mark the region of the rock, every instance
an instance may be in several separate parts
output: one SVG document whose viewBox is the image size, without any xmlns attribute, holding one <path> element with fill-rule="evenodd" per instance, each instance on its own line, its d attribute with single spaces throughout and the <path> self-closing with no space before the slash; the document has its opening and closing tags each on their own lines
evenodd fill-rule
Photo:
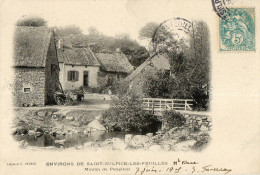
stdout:
<svg viewBox="0 0 260 175">
<path fill-rule="evenodd" d="M 46 112 L 42 111 L 38 111 L 37 114 L 38 116 L 45 117 L 46 116 Z"/>
<path fill-rule="evenodd" d="M 35 133 L 35 131 L 33 130 L 29 130 L 28 133 L 30 135 L 34 135 Z"/>
<path fill-rule="evenodd" d="M 87 147 L 91 147 L 92 146 L 92 142 L 86 142 L 82 145 L 87 148 Z"/>
<path fill-rule="evenodd" d="M 36 132 L 35 135 L 37 137 L 39 137 L 43 135 L 43 132 Z"/>
<path fill-rule="evenodd" d="M 147 133 L 146 136 L 151 137 L 153 137 L 153 133 Z"/>
<path fill-rule="evenodd" d="M 60 145 L 64 146 L 66 141 L 65 139 L 63 140 L 55 140 L 54 142 L 56 145 Z"/>
<path fill-rule="evenodd" d="M 89 135 L 90 131 L 90 128 L 88 128 L 84 130 L 83 133 L 85 135 Z"/>
<path fill-rule="evenodd" d="M 52 111 L 48 111 L 47 114 L 47 116 L 51 116 L 53 114 Z"/>
<path fill-rule="evenodd" d="M 149 147 L 149 150 L 153 151 L 157 151 L 161 150 L 161 146 L 159 145 L 153 145 Z"/>
<path fill-rule="evenodd" d="M 177 132 L 178 127 L 175 127 L 171 129 L 167 132 L 171 134 L 175 132 L 176 130 Z"/>
<path fill-rule="evenodd" d="M 18 134 L 27 134 L 28 132 L 28 130 L 26 128 L 22 127 L 18 127 L 16 131 Z"/>
<path fill-rule="evenodd" d="M 103 125 L 102 126 L 98 120 L 94 120 L 88 124 L 87 127 L 92 129 L 96 131 L 106 131 L 106 129 Z"/>
<path fill-rule="evenodd" d="M 74 117 L 72 116 L 66 116 L 66 118 L 64 119 L 71 121 L 75 120 L 74 119 Z"/>
<path fill-rule="evenodd" d="M 207 118 L 208 117 L 204 116 L 203 115 L 202 120 L 207 120 Z"/>
<path fill-rule="evenodd" d="M 125 142 L 128 143 L 132 140 L 133 136 L 132 134 L 126 134 L 125 137 Z"/>
<path fill-rule="evenodd" d="M 19 147 L 23 148 L 28 146 L 29 145 L 28 142 L 27 142 L 24 140 L 23 140 L 19 142 Z"/>
<path fill-rule="evenodd" d="M 131 141 L 130 142 L 131 145 L 134 146 L 138 146 L 142 145 L 146 142 L 148 142 L 151 138 L 148 137 L 143 135 L 135 135 Z"/>
<path fill-rule="evenodd" d="M 188 140 L 186 141 L 185 141 L 175 144 L 175 150 L 187 151 L 191 149 L 190 148 L 197 142 L 194 140 Z"/>
<path fill-rule="evenodd" d="M 163 150 L 168 151 L 172 150 L 171 149 L 171 145 L 167 144 L 165 145 L 163 145 Z"/>
<path fill-rule="evenodd" d="M 127 144 L 125 142 L 118 138 L 114 138 L 110 141 L 113 143 L 113 149 L 116 150 L 124 150 L 127 146 Z"/>
<path fill-rule="evenodd" d="M 204 125 L 203 124 L 200 128 L 201 131 L 209 131 L 208 127 Z"/>
</svg>

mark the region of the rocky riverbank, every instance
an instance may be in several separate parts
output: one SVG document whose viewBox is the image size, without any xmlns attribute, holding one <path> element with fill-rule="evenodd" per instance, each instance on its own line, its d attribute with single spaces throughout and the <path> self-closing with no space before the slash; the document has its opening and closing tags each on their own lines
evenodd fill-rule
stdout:
<svg viewBox="0 0 260 175">
<path fill-rule="evenodd" d="M 209 144 L 210 140 L 211 120 L 208 116 L 188 114 L 185 115 L 186 121 L 185 126 L 166 129 L 166 128 L 160 130 L 156 133 L 149 133 L 145 135 L 128 134 L 124 133 L 107 132 L 105 127 L 100 124 L 99 117 L 102 111 L 68 110 L 51 109 L 29 110 L 24 108 L 20 108 L 15 111 L 17 115 L 14 121 L 14 127 L 13 134 L 15 139 L 19 141 L 22 148 L 35 149 L 41 147 L 41 149 L 66 149 L 101 150 L 136 150 L 159 151 L 201 151 Z"/>
</svg>

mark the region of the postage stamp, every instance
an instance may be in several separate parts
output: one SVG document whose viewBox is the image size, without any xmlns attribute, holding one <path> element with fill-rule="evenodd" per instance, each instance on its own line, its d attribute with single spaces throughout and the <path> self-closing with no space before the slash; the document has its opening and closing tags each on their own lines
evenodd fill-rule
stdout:
<svg viewBox="0 0 260 175">
<path fill-rule="evenodd" d="M 253 8 L 229 8 L 229 17 L 227 18 L 219 18 L 219 51 L 255 51 L 255 9 Z"/>
</svg>

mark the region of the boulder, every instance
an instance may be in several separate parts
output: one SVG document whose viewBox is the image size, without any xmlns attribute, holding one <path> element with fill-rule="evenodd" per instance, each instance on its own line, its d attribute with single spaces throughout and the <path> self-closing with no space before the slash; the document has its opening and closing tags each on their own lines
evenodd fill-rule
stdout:
<svg viewBox="0 0 260 175">
<path fill-rule="evenodd" d="M 161 146 L 159 145 L 153 145 L 149 147 L 149 150 L 153 151 L 157 151 L 161 150 Z"/>
<path fill-rule="evenodd" d="M 125 137 L 125 142 L 128 143 L 132 140 L 133 136 L 132 134 L 126 134 Z"/>
<path fill-rule="evenodd" d="M 23 140 L 19 142 L 19 147 L 23 148 L 28 146 L 29 145 L 28 142 L 27 142 L 24 140 Z"/>
<path fill-rule="evenodd" d="M 175 144 L 175 150 L 186 151 L 190 150 L 191 148 L 196 142 L 195 140 L 188 140 L 186 141 L 185 141 Z"/>
<path fill-rule="evenodd" d="M 203 124 L 200 128 L 200 131 L 209 131 L 208 127 L 204 125 Z"/>
<path fill-rule="evenodd" d="M 147 133 L 146 136 L 151 137 L 153 137 L 153 133 Z"/>
<path fill-rule="evenodd" d="M 83 145 L 85 148 L 90 147 L 92 146 L 92 142 L 85 142 Z"/>
<path fill-rule="evenodd" d="M 61 140 L 56 140 L 53 142 L 57 145 L 61 145 L 64 146 L 66 141 L 65 139 Z"/>
<path fill-rule="evenodd" d="M 134 146 L 138 146 L 142 145 L 146 142 L 148 142 L 151 138 L 148 137 L 144 135 L 135 135 L 131 141 L 130 142 L 131 145 Z"/>
<path fill-rule="evenodd" d="M 74 119 L 74 117 L 72 116 L 66 116 L 66 120 L 73 121 Z"/>
<path fill-rule="evenodd" d="M 42 117 L 46 116 L 46 112 L 42 111 L 38 111 L 37 114 L 37 115 Z"/>
<path fill-rule="evenodd" d="M 98 120 L 94 120 L 88 124 L 87 127 L 90 128 L 92 129 L 90 130 L 97 131 L 106 131 L 106 128 L 102 125 L 101 124 Z"/>
<path fill-rule="evenodd" d="M 167 144 L 166 144 L 162 146 L 163 148 L 163 150 L 168 151 L 172 150 L 171 149 L 171 145 Z"/>
<path fill-rule="evenodd" d="M 118 138 L 113 138 L 111 141 L 113 145 L 114 146 L 112 146 L 114 150 L 124 150 L 127 146 L 127 144 L 125 142 Z"/>
<path fill-rule="evenodd" d="M 30 135 L 34 135 L 35 133 L 35 131 L 33 130 L 29 130 L 28 133 Z"/>
</svg>

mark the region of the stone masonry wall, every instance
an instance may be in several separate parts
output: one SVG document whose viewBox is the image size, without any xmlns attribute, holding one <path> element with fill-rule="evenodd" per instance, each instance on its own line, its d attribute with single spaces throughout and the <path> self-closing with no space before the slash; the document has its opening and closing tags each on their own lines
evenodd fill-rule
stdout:
<svg viewBox="0 0 260 175">
<path fill-rule="evenodd" d="M 45 95 L 44 91 L 45 87 L 45 73 L 44 68 L 30 68 L 19 67 L 15 68 L 15 74 L 14 93 L 14 105 L 19 106 L 23 106 L 23 104 L 28 104 L 33 105 L 44 106 L 45 104 Z M 30 92 L 24 92 L 24 88 L 30 88 Z"/>
<path fill-rule="evenodd" d="M 186 119 L 185 127 L 193 128 L 201 131 L 210 131 L 212 126 L 212 121 L 210 116 L 202 115 L 188 114 L 184 114 L 184 115 Z"/>
<path fill-rule="evenodd" d="M 57 58 L 55 44 L 53 36 L 52 35 L 50 42 L 46 60 L 45 73 L 45 86 L 46 90 L 45 93 L 45 98 L 46 104 L 53 104 L 55 103 L 54 98 L 54 94 L 58 89 L 58 83 L 57 81 L 59 77 L 59 69 L 58 60 Z"/>
</svg>

